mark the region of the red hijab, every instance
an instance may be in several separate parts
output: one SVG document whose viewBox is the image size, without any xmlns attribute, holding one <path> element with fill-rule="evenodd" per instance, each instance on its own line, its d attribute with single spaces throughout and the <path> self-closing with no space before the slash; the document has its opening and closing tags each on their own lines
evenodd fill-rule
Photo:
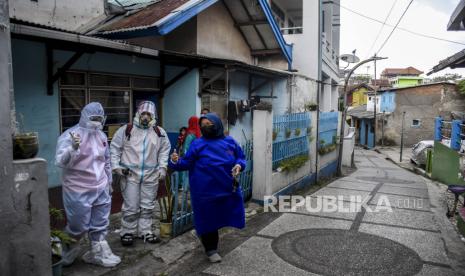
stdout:
<svg viewBox="0 0 465 276">
<path fill-rule="evenodd" d="M 193 116 L 189 118 L 188 123 L 187 134 L 193 134 L 197 137 L 195 138 L 199 138 L 201 137 L 201 133 L 199 123 L 199 118 L 195 116 Z"/>
</svg>

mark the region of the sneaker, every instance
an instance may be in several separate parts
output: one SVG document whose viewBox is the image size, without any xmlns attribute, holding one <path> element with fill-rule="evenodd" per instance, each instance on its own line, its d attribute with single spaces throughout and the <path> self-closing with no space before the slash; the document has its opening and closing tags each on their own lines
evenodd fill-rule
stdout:
<svg viewBox="0 0 465 276">
<path fill-rule="evenodd" d="M 105 267 L 113 267 L 117 265 L 121 262 L 120 258 L 112 253 L 106 241 L 95 242 L 93 241 L 91 246 L 91 250 L 88 251 L 82 256 L 82 260 L 87 263 L 98 265 Z"/>
<path fill-rule="evenodd" d="M 214 252 L 212 253 L 207 255 L 210 262 L 213 263 L 218 263 L 222 261 L 222 257 L 216 252 Z"/>
</svg>

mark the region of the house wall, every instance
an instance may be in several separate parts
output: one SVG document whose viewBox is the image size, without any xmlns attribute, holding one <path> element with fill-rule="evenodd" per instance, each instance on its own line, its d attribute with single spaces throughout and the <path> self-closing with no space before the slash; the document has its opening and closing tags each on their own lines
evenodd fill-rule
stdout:
<svg viewBox="0 0 465 276">
<path fill-rule="evenodd" d="M 197 25 L 198 27 L 197 17 L 194 17 L 177 28 L 165 36 L 164 35 L 165 43 L 165 50 L 167 50 L 184 53 L 195 54 L 197 53 L 198 36 L 198 32 Z"/>
<path fill-rule="evenodd" d="M 204 55 L 212 57 L 237 60 L 252 64 L 253 62 L 250 50 L 246 42 L 235 25 L 234 21 L 229 14 L 221 1 L 197 15 L 197 54 Z"/>
<path fill-rule="evenodd" d="M 252 140 L 253 136 L 252 127 L 253 129 L 252 120 L 252 112 L 245 112 L 243 113 L 239 113 L 236 122 L 234 126 L 230 124 L 229 127 L 229 134 L 237 141 L 241 144 L 245 144 L 246 140 Z M 229 100 L 231 101 L 248 100 L 249 80 L 249 74 L 236 71 L 230 74 L 230 95 Z"/>
<path fill-rule="evenodd" d="M 404 138 L 404 144 L 409 147 L 421 140 L 433 140 L 434 136 L 434 118 L 438 116 L 442 116 L 449 119 L 451 111 L 461 111 L 465 110 L 465 97 L 456 91 L 455 85 L 451 84 L 436 84 L 431 85 L 408 88 L 396 90 L 395 103 L 395 109 L 387 119 L 387 123 L 385 126 L 385 137 L 393 140 L 400 145 L 400 138 L 403 112 L 405 111 Z M 420 120 L 420 126 L 411 126 L 414 119 Z M 381 129 L 378 127 L 377 137 L 381 137 Z"/>
<path fill-rule="evenodd" d="M 367 89 L 365 88 L 361 88 L 353 92 L 352 101 L 352 106 L 355 107 L 362 105 L 366 105 L 367 103 L 367 97 L 366 92 L 367 94 Z"/>
<path fill-rule="evenodd" d="M 48 163 L 48 171 L 49 187 L 60 186 L 60 180 L 59 171 L 54 164 L 54 158 L 57 138 L 60 134 L 59 96 L 58 85 L 54 85 L 54 94 L 50 96 L 47 93 L 46 52 L 44 43 L 13 39 L 12 44 L 13 66 L 15 94 L 15 100 L 17 112 L 17 119 L 21 125 L 21 131 L 38 131 L 40 144 L 38 157 L 44 158 Z M 159 61 L 140 58 L 134 59 L 130 56 L 102 53 L 98 52 L 94 54 L 84 54 L 71 69 L 78 70 L 98 71 L 112 73 L 119 73 L 150 76 L 159 76 Z M 66 51 L 54 51 L 54 68 L 61 67 L 74 53 Z"/>
<path fill-rule="evenodd" d="M 198 97 L 199 83 L 199 73 L 198 69 L 194 69 L 184 76 L 166 90 L 163 99 L 163 126 L 167 132 L 171 142 L 171 146 L 174 147 L 179 133 L 179 129 L 184 126 L 188 127 L 188 119 L 192 116 L 200 116 L 200 98 Z M 167 66 L 166 70 L 167 82 L 178 74 L 186 68 L 183 67 Z"/>
<path fill-rule="evenodd" d="M 74 0 L 62 0 L 58 1 L 54 0 L 42 0 L 38 1 L 24 0 L 10 0 L 9 3 L 10 13 L 10 17 L 16 19 L 65 30 L 72 31 L 77 31 L 84 28 L 85 30 L 85 25 L 91 22 L 99 22 L 96 20 L 103 20 L 106 16 L 105 14 L 104 1 L 100 0 L 92 0 L 80 1 L 78 6 Z"/>
<path fill-rule="evenodd" d="M 372 129 L 372 126 L 373 120 L 367 120 L 361 119 L 359 122 L 360 131 L 358 132 L 360 133 L 359 137 L 360 145 L 366 146 L 369 148 L 373 148 L 374 146 L 374 133 Z"/>
<path fill-rule="evenodd" d="M 290 104 L 291 112 L 294 113 L 309 111 L 305 109 L 305 104 L 316 104 L 317 102 L 316 98 L 317 94 L 317 82 L 312 79 L 299 75 L 294 75 L 289 78 L 290 100 Z"/>
<path fill-rule="evenodd" d="M 387 92 L 380 93 L 381 98 L 380 101 L 380 112 L 393 112 L 395 109 L 395 97 L 396 93 L 392 91 L 385 91 Z"/>
<path fill-rule="evenodd" d="M 399 88 L 414 86 L 415 86 L 419 85 L 423 83 L 423 78 L 415 77 L 410 78 L 408 77 L 398 77 L 397 80 L 397 84 L 394 85 L 394 87 Z"/>
</svg>

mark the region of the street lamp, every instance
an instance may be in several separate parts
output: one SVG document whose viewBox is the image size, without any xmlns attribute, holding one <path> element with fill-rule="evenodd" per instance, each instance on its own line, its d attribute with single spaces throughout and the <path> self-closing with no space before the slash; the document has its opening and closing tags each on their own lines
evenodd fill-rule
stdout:
<svg viewBox="0 0 465 276">
<path fill-rule="evenodd" d="M 343 106 L 344 108 L 342 116 L 341 125 L 339 144 L 338 165 L 338 175 L 342 175 L 342 162 L 343 142 L 345 129 L 345 125 L 348 107 L 347 106 L 347 88 L 349 80 L 351 76 L 360 66 L 369 62 L 380 60 L 387 59 L 387 57 L 379 57 L 375 55 L 375 56 L 372 57 L 362 61 L 358 63 L 350 70 L 345 78 L 344 83 L 344 97 Z M 343 56 L 347 56 L 349 55 L 345 55 Z"/>
</svg>

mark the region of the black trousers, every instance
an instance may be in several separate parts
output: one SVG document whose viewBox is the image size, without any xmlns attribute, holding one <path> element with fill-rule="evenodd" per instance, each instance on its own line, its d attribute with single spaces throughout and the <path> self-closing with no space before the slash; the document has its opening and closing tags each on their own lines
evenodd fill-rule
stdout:
<svg viewBox="0 0 465 276">
<path fill-rule="evenodd" d="M 214 232 L 207 233 L 200 236 L 201 241 L 205 249 L 205 252 L 214 251 L 212 250 L 217 250 L 219 238 L 218 231 L 214 231 Z"/>
</svg>

